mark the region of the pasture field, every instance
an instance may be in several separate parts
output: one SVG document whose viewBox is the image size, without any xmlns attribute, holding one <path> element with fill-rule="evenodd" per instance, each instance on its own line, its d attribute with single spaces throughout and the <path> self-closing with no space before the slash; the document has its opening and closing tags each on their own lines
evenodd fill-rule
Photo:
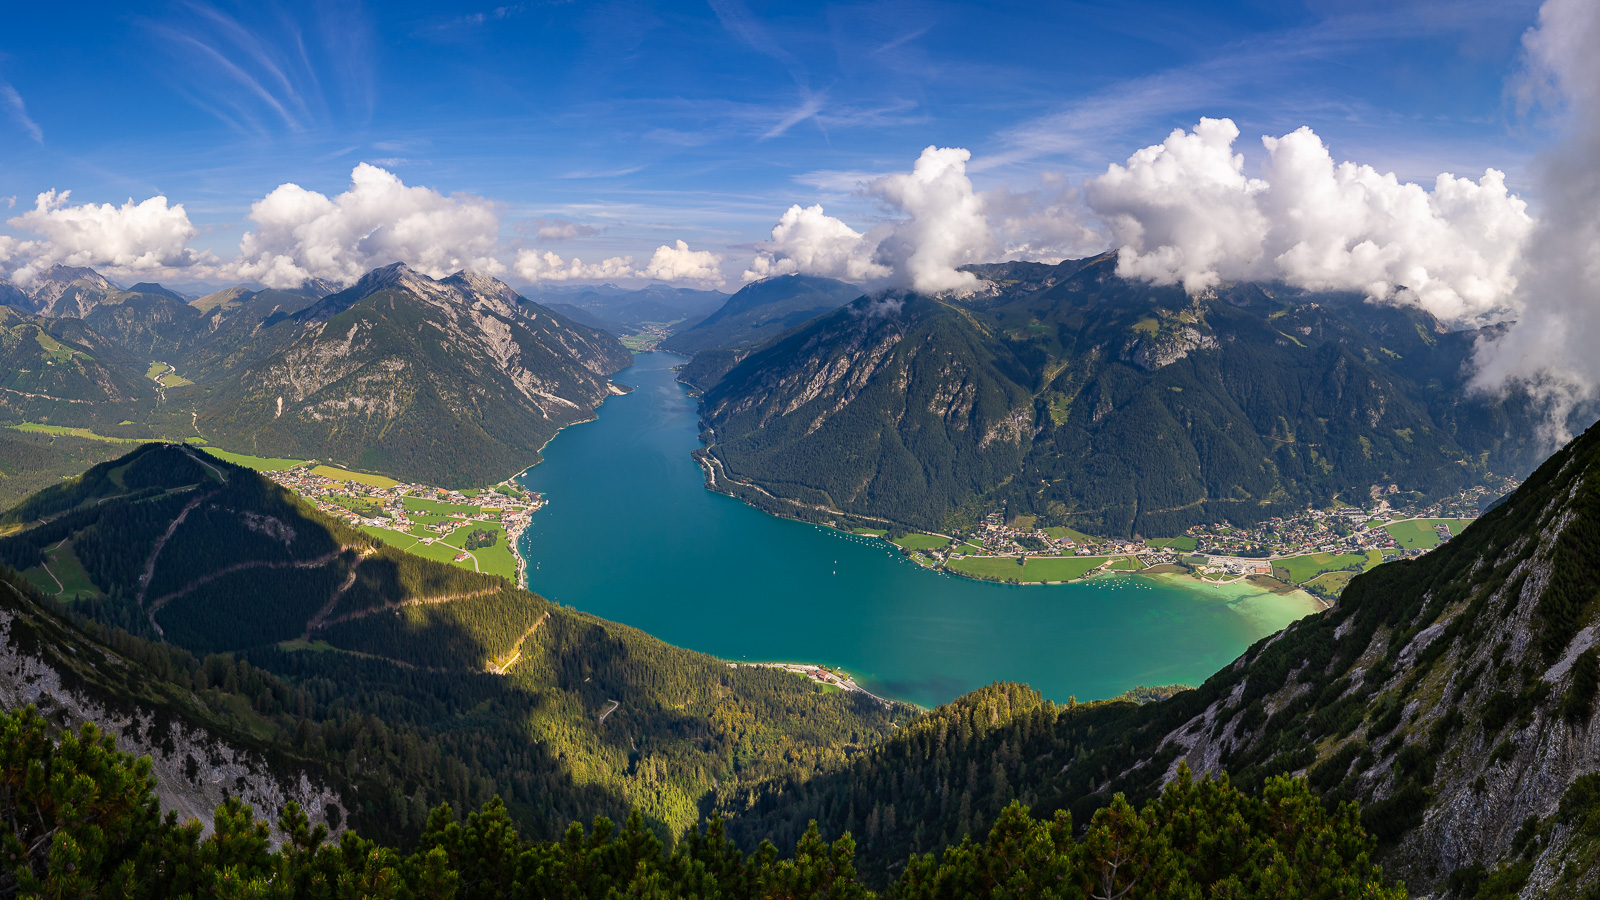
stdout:
<svg viewBox="0 0 1600 900">
<path fill-rule="evenodd" d="M 361 530 L 403 551 L 428 559 L 454 565 L 472 571 L 477 571 L 471 559 L 457 561 L 453 558 L 461 549 L 439 541 L 429 544 L 410 534 L 374 526 L 362 526 Z M 514 574 L 515 566 L 513 561 L 512 571 Z"/>
<path fill-rule="evenodd" d="M 400 482 L 384 476 L 365 473 L 359 473 L 341 469 L 326 465 L 319 465 L 312 470 L 314 474 L 333 480 L 354 482 L 381 489 L 387 489 L 399 486 Z"/>
<path fill-rule="evenodd" d="M 921 551 L 944 548 L 950 544 L 950 540 L 947 538 L 918 533 L 913 533 L 892 540 L 896 545 L 908 550 Z"/>
<path fill-rule="evenodd" d="M 1340 594 L 1354 577 L 1356 573 L 1346 572 L 1329 572 L 1318 576 L 1303 584 L 1304 586 L 1319 588 L 1328 593 L 1335 595 Z"/>
<path fill-rule="evenodd" d="M 5 426 L 19 431 L 69 436 L 105 442 L 122 443 L 143 443 L 147 439 L 125 438 L 111 437 L 98 434 L 87 428 L 58 426 L 35 423 L 23 423 Z"/>
<path fill-rule="evenodd" d="M 497 533 L 495 544 L 468 551 L 478 560 L 478 571 L 501 576 L 514 581 L 516 574 L 516 560 L 503 527 L 497 523 L 472 522 L 457 529 L 444 539 L 445 544 L 464 549 L 467 538 L 474 530 L 489 530 Z M 456 565 L 470 566 L 470 560 Z"/>
<path fill-rule="evenodd" d="M 1324 573 L 1345 569 L 1359 563 L 1364 571 L 1382 562 L 1382 551 L 1373 550 L 1360 553 L 1319 553 L 1272 561 L 1275 577 L 1282 569 L 1288 576 L 1281 579 L 1293 584 L 1299 584 L 1310 580 Z"/>
<path fill-rule="evenodd" d="M 1188 536 L 1182 536 L 1171 538 L 1154 538 L 1146 540 L 1146 544 L 1153 548 L 1169 548 L 1181 552 L 1192 552 L 1197 549 L 1198 543 L 1196 538 Z"/>
<path fill-rule="evenodd" d="M 35 567 L 21 573 L 24 578 L 45 594 L 66 601 L 100 596 L 101 592 L 91 580 L 87 572 L 74 554 L 70 542 L 64 542 L 45 552 L 46 565 Z"/>
<path fill-rule="evenodd" d="M 1043 529 L 1047 534 L 1056 539 L 1069 539 L 1079 544 L 1094 544 L 1099 543 L 1098 539 L 1086 534 L 1064 526 L 1057 526 Z"/>
<path fill-rule="evenodd" d="M 266 458 L 232 452 L 210 447 L 205 447 L 204 452 L 224 461 L 262 472 L 283 471 L 303 464 L 304 460 L 299 460 L 280 458 Z"/>
<path fill-rule="evenodd" d="M 1474 519 L 1441 519 L 1412 520 L 1388 525 L 1384 527 L 1401 547 L 1407 549 L 1432 549 L 1440 543 L 1435 527 L 1441 524 L 1447 525 L 1453 535 L 1459 535 Z"/>
</svg>

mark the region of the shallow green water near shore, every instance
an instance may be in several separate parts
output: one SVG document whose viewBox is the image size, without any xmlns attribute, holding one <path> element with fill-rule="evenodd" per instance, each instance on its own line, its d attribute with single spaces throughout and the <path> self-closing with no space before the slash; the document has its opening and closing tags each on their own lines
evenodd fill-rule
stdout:
<svg viewBox="0 0 1600 900">
<path fill-rule="evenodd" d="M 520 540 L 531 589 L 564 604 L 642 629 L 669 642 L 732 660 L 813 662 L 843 666 L 871 691 L 931 706 L 996 680 L 1025 681 L 1056 701 L 1110 697 L 1138 684 L 1199 683 L 1257 640 L 1316 608 L 1307 594 L 1274 595 L 1246 586 L 1209 587 L 1168 576 L 1112 576 L 1067 585 L 1009 586 L 963 579 L 927 570 L 903 558 L 885 542 L 766 515 L 734 499 L 705 490 L 701 470 L 688 454 L 698 446 L 696 405 L 670 371 L 682 357 L 638 353 L 635 366 L 615 376 L 636 391 L 606 400 L 597 421 L 565 429 L 545 450 L 545 461 L 525 474 L 521 482 L 549 499 Z"/>
</svg>

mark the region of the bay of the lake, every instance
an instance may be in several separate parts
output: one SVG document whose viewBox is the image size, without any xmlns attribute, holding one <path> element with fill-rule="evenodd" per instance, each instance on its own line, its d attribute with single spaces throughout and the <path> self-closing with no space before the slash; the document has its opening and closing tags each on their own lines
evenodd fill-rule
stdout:
<svg viewBox="0 0 1600 900">
<path fill-rule="evenodd" d="M 1256 641 L 1317 608 L 1308 594 L 1275 595 L 1249 586 L 1213 588 L 1186 578 L 1115 575 L 1064 585 L 1010 586 L 959 578 L 922 568 L 882 541 L 768 515 L 727 496 L 708 491 L 691 451 L 698 447 L 697 407 L 671 369 L 685 360 L 667 353 L 642 353 L 615 380 L 636 390 L 606 400 L 596 421 L 565 429 L 545 448 L 544 459 L 519 480 L 548 499 L 520 540 L 531 589 L 565 605 L 635 627 L 671 643 L 731 660 L 823 663 L 843 667 L 870 691 L 931 707 L 994 681 L 1024 681 L 1058 702 L 1109 697 L 1137 685 L 1198 684 Z"/>
</svg>

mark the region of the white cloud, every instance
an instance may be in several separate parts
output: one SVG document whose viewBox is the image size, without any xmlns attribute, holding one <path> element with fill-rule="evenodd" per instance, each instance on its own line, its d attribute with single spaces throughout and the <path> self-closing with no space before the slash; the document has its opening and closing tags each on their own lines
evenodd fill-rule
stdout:
<svg viewBox="0 0 1600 900">
<path fill-rule="evenodd" d="M 821 204 L 803 208 L 797 204 L 786 211 L 771 231 L 771 240 L 743 274 L 744 281 L 752 281 L 779 275 L 799 273 L 857 282 L 887 278 L 893 270 L 872 260 L 877 241 L 869 241 L 866 234 L 856 231 L 839 219 L 826 215 Z"/>
<path fill-rule="evenodd" d="M 38 123 L 29 116 L 23 99 L 13 86 L 0 80 L 0 105 L 4 105 L 9 111 L 13 119 L 20 128 L 27 133 L 34 142 L 43 143 L 43 132 Z"/>
<path fill-rule="evenodd" d="M 109 204 L 69 205 L 70 191 L 50 191 L 38 195 L 34 208 L 6 221 L 11 227 L 38 235 L 40 240 L 22 241 L 9 240 L 5 255 L 21 262 L 13 273 L 13 279 L 24 286 L 39 273 L 55 264 L 102 267 L 117 273 L 148 273 L 192 266 L 206 258 L 186 246 L 198 232 L 181 204 L 169 206 L 165 196 L 156 196 L 136 204 L 131 198 L 120 207 Z"/>
<path fill-rule="evenodd" d="M 1019 192 L 1004 186 L 982 193 L 984 211 L 1003 241 L 1003 259 L 1056 263 L 1069 258 L 1084 258 L 1106 249 L 1108 239 L 1086 221 L 1088 213 L 1081 190 L 1062 175 L 1047 172 L 1040 176 L 1038 188 Z"/>
<path fill-rule="evenodd" d="M 970 273 L 957 271 L 956 266 L 993 259 L 995 247 L 993 237 L 982 211 L 982 204 L 965 172 L 971 153 L 963 148 L 938 148 L 932 145 L 923 151 L 910 174 L 895 173 L 873 183 L 868 191 L 907 215 L 878 246 L 873 259 L 892 268 L 900 285 L 922 293 L 969 292 L 979 285 L 979 279 Z"/>
<path fill-rule="evenodd" d="M 837 218 L 826 216 L 821 206 L 791 207 L 772 230 L 773 240 L 765 243 L 745 274 L 746 280 L 793 272 L 868 282 L 874 289 L 907 288 L 925 293 L 971 292 L 980 282 L 973 274 L 957 271 L 957 266 L 993 258 L 997 245 L 983 212 L 983 203 L 966 174 L 969 150 L 928 146 L 918 158 L 911 173 L 896 173 L 873 180 L 863 190 L 902 218 L 860 234 Z"/>
<path fill-rule="evenodd" d="M 673 245 L 660 245 L 643 268 L 635 268 L 633 256 L 613 257 L 596 264 L 585 264 L 578 258 L 564 259 L 554 252 L 532 249 L 518 250 L 512 269 L 523 278 L 536 283 L 544 281 L 647 279 L 669 282 L 694 282 L 709 285 L 721 285 L 726 282 L 720 270 L 721 256 L 711 252 L 691 250 L 685 241 L 679 240 Z"/>
<path fill-rule="evenodd" d="M 1523 201 L 1507 191 L 1503 174 L 1491 168 L 1477 181 L 1440 174 L 1431 191 L 1353 162 L 1336 164 L 1319 138 L 1306 127 L 1279 138 L 1262 138 L 1269 157 L 1261 179 L 1246 176 L 1243 156 L 1231 152 L 1239 130 L 1227 119 L 1203 119 L 1191 133 L 1176 129 L 1162 144 L 1144 148 L 1085 185 L 1089 208 L 1105 220 L 1119 254 L 1118 274 L 1165 283 L 1181 283 L 1192 293 L 1230 280 L 1277 279 L 1311 289 L 1358 290 L 1373 298 L 1417 303 L 1444 320 L 1461 323 L 1501 317 L 1512 309 L 1520 254 L 1533 225 Z"/>
<path fill-rule="evenodd" d="M 435 278 L 465 269 L 496 276 L 506 269 L 493 255 L 498 245 L 499 220 L 492 203 L 482 198 L 465 195 L 446 196 L 426 187 L 406 187 L 395 174 L 362 162 L 352 171 L 350 189 L 332 198 L 291 183 L 282 185 L 252 205 L 249 217 L 258 228 L 245 234 L 240 245 L 241 256 L 234 268 L 236 276 L 275 287 L 295 287 L 311 276 L 348 285 L 372 268 L 399 260 Z"/>
<path fill-rule="evenodd" d="M 534 229 L 539 239 L 547 241 L 559 241 L 598 235 L 601 231 L 600 227 L 566 220 L 538 218 L 517 224 L 517 230 L 521 232 Z"/>
<path fill-rule="evenodd" d="M 641 274 L 645 277 L 669 282 L 692 281 L 710 285 L 721 285 L 726 282 L 720 271 L 722 257 L 709 251 L 692 251 L 686 242 L 680 239 L 676 241 L 674 246 L 663 245 L 658 247 Z"/>
<path fill-rule="evenodd" d="M 1529 243 L 1516 296 L 1521 315 L 1499 340 L 1481 342 L 1475 358 L 1478 386 L 1494 391 L 1518 385 L 1549 405 L 1549 439 L 1567 440 L 1569 412 L 1581 402 L 1594 399 L 1600 386 L 1600 246 L 1600 55 L 1600 7 L 1589 0 L 1547 0 L 1540 9 L 1538 26 L 1523 37 L 1528 69 L 1520 86 L 1525 100 L 1543 100 L 1564 109 L 1562 140 L 1538 162 L 1540 192 L 1545 205 Z"/>
<path fill-rule="evenodd" d="M 524 249 L 517 252 L 512 269 L 520 276 L 531 282 L 581 280 L 617 280 L 637 277 L 631 256 L 610 258 L 596 264 L 585 264 L 578 258 L 564 259 L 554 252 L 529 249 Z"/>
</svg>

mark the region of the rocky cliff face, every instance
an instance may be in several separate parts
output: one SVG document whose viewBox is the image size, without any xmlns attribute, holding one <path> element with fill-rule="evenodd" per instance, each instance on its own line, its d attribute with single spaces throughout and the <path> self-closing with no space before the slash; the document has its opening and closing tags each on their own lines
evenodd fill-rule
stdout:
<svg viewBox="0 0 1600 900">
<path fill-rule="evenodd" d="M 1303 772 L 1333 797 L 1363 801 L 1368 827 L 1385 840 L 1387 867 L 1417 890 L 1443 892 L 1454 882 L 1459 897 L 1477 869 L 1500 868 L 1528 896 L 1570 896 L 1595 878 L 1596 840 L 1576 829 L 1568 796 L 1580 779 L 1600 771 L 1600 717 L 1595 716 L 1600 602 L 1600 438 L 1597 427 L 1544 464 L 1522 489 L 1446 546 L 1419 560 L 1387 564 L 1353 582 L 1335 609 L 1303 621 L 1258 646 L 1205 686 L 1211 699 L 1165 738 L 1154 758 L 1171 774 L 1185 759 L 1193 769 L 1252 777 L 1277 771 Z"/>
<path fill-rule="evenodd" d="M 587 419 L 611 391 L 608 375 L 632 362 L 629 354 L 611 335 L 574 323 L 520 297 L 502 282 L 465 272 L 436 281 L 398 264 L 371 272 L 350 289 L 326 297 L 277 327 L 296 329 L 282 349 L 225 379 L 200 413 L 200 429 L 261 452 L 331 460 L 451 487 L 498 481 L 536 461 L 538 449 L 562 426 Z"/>
<path fill-rule="evenodd" d="M 52 317 L 85 317 L 107 298 L 121 291 L 118 287 L 90 268 L 58 265 L 41 274 L 27 285 L 27 292 L 32 302 L 33 311 Z"/>
<path fill-rule="evenodd" d="M 140 677 L 140 667 L 40 612 L 30 599 L 8 582 L 0 582 L 0 707 L 11 709 L 32 705 L 61 730 L 75 729 L 87 721 L 116 736 L 119 750 L 151 758 L 162 808 L 176 812 L 181 820 L 197 819 L 210 831 L 215 808 L 231 796 L 251 805 L 258 817 L 274 822 L 287 803 L 298 802 L 313 822 L 325 822 L 336 835 L 346 826 L 348 803 L 320 776 L 237 743 L 197 721 L 204 707 L 198 699 Z"/>
</svg>

